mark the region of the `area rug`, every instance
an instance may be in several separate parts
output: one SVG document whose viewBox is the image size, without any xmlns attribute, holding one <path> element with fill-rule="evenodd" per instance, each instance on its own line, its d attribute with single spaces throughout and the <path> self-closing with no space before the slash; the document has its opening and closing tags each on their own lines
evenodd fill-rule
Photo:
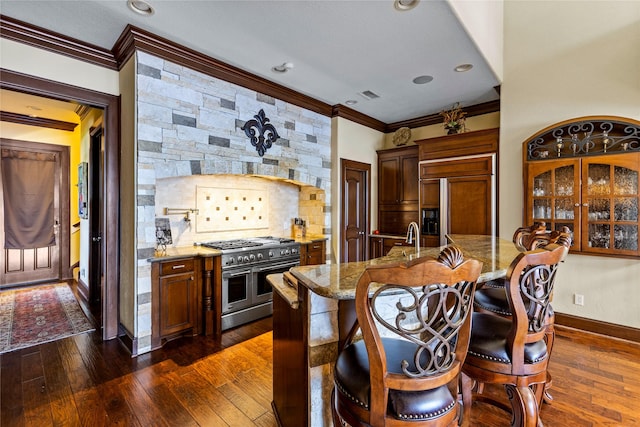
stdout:
<svg viewBox="0 0 640 427">
<path fill-rule="evenodd" d="M 43 285 L 27 289 L 0 291 L 0 354 L 40 344 L 95 330 L 93 326 L 83 312 L 68 285 L 64 283 L 52 285 Z"/>
</svg>

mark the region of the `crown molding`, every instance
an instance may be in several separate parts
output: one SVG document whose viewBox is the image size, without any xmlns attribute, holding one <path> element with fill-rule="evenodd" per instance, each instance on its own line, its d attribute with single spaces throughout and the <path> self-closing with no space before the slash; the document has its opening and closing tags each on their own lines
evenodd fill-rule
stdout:
<svg viewBox="0 0 640 427">
<path fill-rule="evenodd" d="M 332 112 L 331 117 L 340 117 L 357 123 L 366 126 L 370 128 L 384 133 L 387 125 L 383 122 L 361 113 L 341 104 L 332 106 Z"/>
<path fill-rule="evenodd" d="M 443 120 L 439 113 L 435 113 L 433 114 L 403 121 L 391 123 L 386 125 L 385 133 L 389 133 L 393 132 L 402 127 L 416 128 L 424 126 L 442 124 Z M 464 109 L 468 117 L 476 116 L 500 111 L 500 99 L 466 107 Z"/>
<path fill-rule="evenodd" d="M 124 64 L 133 54 L 137 50 L 143 51 L 190 68 L 216 78 L 235 84 L 307 109 L 326 116 L 331 116 L 332 107 L 330 105 L 248 72 L 156 35 L 136 27 L 128 25 L 120 37 L 116 42 L 113 49 L 116 58 L 119 64 Z"/>
<path fill-rule="evenodd" d="M 390 133 L 402 127 L 414 128 L 431 125 L 440 124 L 442 120 L 439 113 L 388 124 L 340 104 L 333 106 L 218 60 L 159 36 L 128 24 L 110 51 L 0 14 L 0 37 L 12 40 L 114 70 L 120 70 L 134 54 L 137 49 L 193 69 L 202 73 L 258 92 L 298 106 L 328 117 L 340 117 L 384 133 Z M 500 102 L 497 100 L 466 107 L 467 117 L 500 111 Z"/>
<path fill-rule="evenodd" d="M 109 50 L 54 32 L 2 15 L 0 15 L 0 33 L 1 37 L 59 54 L 67 56 L 110 69 L 114 70 L 118 70 L 118 65 L 114 56 Z"/>
<path fill-rule="evenodd" d="M 25 125 L 49 128 L 64 131 L 74 131 L 77 126 L 76 123 L 62 121 L 38 117 L 34 117 L 27 115 L 4 111 L 0 111 L 0 121 L 10 122 Z"/>
</svg>

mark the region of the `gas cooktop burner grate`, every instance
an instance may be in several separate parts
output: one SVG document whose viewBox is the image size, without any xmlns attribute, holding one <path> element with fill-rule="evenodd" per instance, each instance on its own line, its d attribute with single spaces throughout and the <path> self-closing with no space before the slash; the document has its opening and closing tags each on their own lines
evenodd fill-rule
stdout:
<svg viewBox="0 0 640 427">
<path fill-rule="evenodd" d="M 266 236 L 264 237 L 258 237 L 258 239 L 269 240 L 279 243 L 283 244 L 286 243 L 291 243 L 295 242 L 295 240 L 291 238 L 283 238 L 271 236 Z"/>
<path fill-rule="evenodd" d="M 200 245 L 207 247 L 214 249 L 225 250 L 237 249 L 251 247 L 255 247 L 262 246 L 264 243 L 254 241 L 246 240 L 230 240 L 228 241 L 218 241 L 204 242 Z"/>
</svg>

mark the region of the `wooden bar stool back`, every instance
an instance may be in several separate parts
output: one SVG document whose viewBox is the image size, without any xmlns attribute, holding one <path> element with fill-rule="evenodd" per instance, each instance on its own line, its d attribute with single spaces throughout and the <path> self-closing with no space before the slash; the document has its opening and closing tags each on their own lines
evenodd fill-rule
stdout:
<svg viewBox="0 0 640 427">
<path fill-rule="evenodd" d="M 472 398 L 472 385 L 493 383 L 504 385 L 511 404 L 512 426 L 538 426 L 541 395 L 537 390 L 542 390 L 546 381 L 550 350 L 545 336 L 549 325 L 551 308 L 550 304 L 558 266 L 565 258 L 568 252 L 568 245 L 555 243 L 543 248 L 518 254 L 508 269 L 506 287 L 507 300 L 511 314 L 509 318 L 481 312 L 474 312 L 472 318 L 472 329 L 468 354 L 463 367 L 463 392 L 465 419 L 469 420 Z M 473 397 L 481 401 L 489 401 L 504 409 L 510 409 L 478 393 Z"/>
<path fill-rule="evenodd" d="M 462 253 L 457 247 L 446 247 L 437 259 L 425 258 L 390 266 L 368 266 L 357 283 L 355 299 L 357 322 L 347 343 L 338 356 L 334 372 L 335 385 L 332 398 L 334 426 L 441 426 L 456 425 L 462 413 L 458 399 L 460 370 L 467 351 L 474 289 L 483 264 L 474 259 L 464 260 Z M 361 339 L 355 334 L 358 329 L 361 333 Z"/>
</svg>

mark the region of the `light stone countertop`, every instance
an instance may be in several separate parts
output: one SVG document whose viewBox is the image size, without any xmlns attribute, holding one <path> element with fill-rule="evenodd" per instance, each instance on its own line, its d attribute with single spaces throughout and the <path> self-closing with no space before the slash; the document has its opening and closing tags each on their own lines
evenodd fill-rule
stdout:
<svg viewBox="0 0 640 427">
<path fill-rule="evenodd" d="M 206 257 L 221 256 L 222 251 L 197 245 L 191 245 L 193 246 L 167 247 L 166 251 L 158 250 L 154 251 L 154 256 L 147 259 L 148 262 L 152 262 L 165 261 L 175 259 L 186 258 L 196 256 Z"/>
<path fill-rule="evenodd" d="M 383 257 L 361 262 L 293 267 L 290 271 L 299 283 L 318 295 L 333 299 L 354 299 L 357 281 L 364 270 L 368 265 L 381 265 L 401 262 L 428 256 L 436 257 L 444 247 L 422 248 L 416 257 L 414 246 L 401 246 L 392 248 L 388 255 Z M 461 249 L 466 259 L 473 258 L 480 260 L 483 264 L 482 272 L 478 281 L 480 283 L 506 276 L 506 271 L 513 260 L 519 253 L 512 241 L 485 235 L 453 235 L 447 236 L 450 241 Z"/>
</svg>

